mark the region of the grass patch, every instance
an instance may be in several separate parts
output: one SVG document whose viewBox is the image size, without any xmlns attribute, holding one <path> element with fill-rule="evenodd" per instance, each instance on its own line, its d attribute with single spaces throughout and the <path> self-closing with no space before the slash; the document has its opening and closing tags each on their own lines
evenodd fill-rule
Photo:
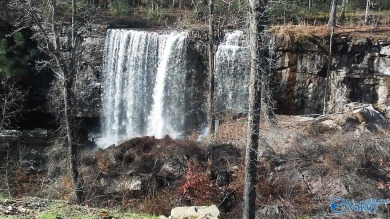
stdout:
<svg viewBox="0 0 390 219">
<path fill-rule="evenodd" d="M 12 206 L 17 209 L 17 213 L 10 215 L 6 215 L 0 211 L 0 218 L 11 219 L 23 219 L 27 218 L 46 219 L 55 219 L 59 218 L 66 219 L 84 219 L 111 218 L 120 218 L 143 219 L 158 219 L 158 217 L 152 215 L 136 213 L 128 211 L 123 211 L 119 208 L 113 209 L 106 209 L 90 208 L 86 206 L 79 206 L 74 204 L 70 204 L 62 201 L 51 201 L 35 199 L 23 200 L 18 200 L 12 204 L 8 204 L 8 206 Z M 41 207 L 25 207 L 28 206 L 32 206 L 37 205 L 36 202 Z M 22 209 L 27 209 L 21 211 Z M 7 204 L 4 205 L 7 207 Z"/>
</svg>

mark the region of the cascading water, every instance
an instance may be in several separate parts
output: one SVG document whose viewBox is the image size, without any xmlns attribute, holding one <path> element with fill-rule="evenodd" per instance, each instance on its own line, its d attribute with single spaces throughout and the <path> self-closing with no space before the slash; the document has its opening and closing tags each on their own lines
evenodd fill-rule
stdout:
<svg viewBox="0 0 390 219">
<path fill-rule="evenodd" d="M 185 46 L 186 35 L 171 34 L 168 38 L 165 47 L 157 72 L 155 85 L 153 93 L 153 100 L 154 102 L 148 124 L 148 134 L 160 138 L 165 134 L 169 134 L 174 138 L 179 135 L 178 131 L 181 131 L 184 125 L 183 120 L 184 117 L 180 118 L 175 116 L 173 120 L 171 115 L 175 115 L 175 110 L 180 111 L 180 115 L 184 115 L 184 106 L 180 103 L 184 103 L 183 98 L 180 98 L 180 93 L 175 93 L 179 95 L 176 100 L 177 108 L 171 111 L 168 106 L 164 106 L 164 97 L 171 94 L 173 90 L 179 91 L 178 90 L 184 91 L 185 87 L 183 87 L 184 84 L 183 77 L 178 78 L 174 82 L 182 85 L 178 87 L 169 87 L 165 88 L 167 78 L 169 82 L 170 76 L 186 76 L 185 72 L 179 72 L 182 71 L 186 71 Z M 172 127 L 173 123 L 178 125 L 176 127 Z"/>
<path fill-rule="evenodd" d="M 116 144 L 132 137 L 147 135 L 153 135 L 159 138 L 168 135 L 172 137 L 178 137 L 184 130 L 193 128 L 188 126 L 188 120 L 192 120 L 187 115 L 186 100 L 192 91 L 187 86 L 190 72 L 187 67 L 186 53 L 186 33 L 161 34 L 153 32 L 117 29 L 111 29 L 107 31 L 103 72 L 105 76 L 105 81 L 103 89 L 102 138 L 96 142 L 100 147 L 105 147 L 111 144 Z"/>
<path fill-rule="evenodd" d="M 231 112 L 235 114 L 245 112 L 247 108 L 248 82 L 249 71 L 248 64 L 248 49 L 246 45 L 245 37 L 242 31 L 237 30 L 230 33 L 226 33 L 224 40 L 218 47 L 215 58 L 215 95 L 216 99 L 215 103 L 217 115 L 224 112 Z"/>
</svg>

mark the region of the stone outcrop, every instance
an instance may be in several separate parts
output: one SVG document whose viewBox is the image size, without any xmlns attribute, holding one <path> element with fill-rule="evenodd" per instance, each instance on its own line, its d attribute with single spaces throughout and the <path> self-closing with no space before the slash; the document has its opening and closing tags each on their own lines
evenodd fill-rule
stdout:
<svg viewBox="0 0 390 219">
<path fill-rule="evenodd" d="M 390 67 L 389 42 L 371 42 L 370 40 L 356 41 L 352 41 L 345 38 L 336 38 L 334 44 L 329 84 L 329 98 L 327 102 L 327 108 L 331 111 L 342 111 L 346 103 L 351 102 L 355 102 L 368 103 L 372 104 L 383 113 L 389 115 L 390 110 L 389 105 L 390 98 L 389 94 L 390 84 Z M 306 40 L 296 44 L 294 48 L 281 46 L 277 48 L 277 70 L 275 74 L 277 87 L 275 87 L 276 93 L 275 97 L 277 112 L 285 114 L 311 114 L 320 113 L 323 108 L 323 98 L 324 94 L 327 70 L 328 54 L 327 42 L 323 40 Z"/>
<path fill-rule="evenodd" d="M 106 30 L 106 26 L 100 25 L 93 25 L 90 30 L 86 31 L 88 33 L 83 40 L 82 46 L 84 50 L 81 57 L 80 63 L 80 67 L 79 71 L 77 75 L 76 84 L 76 91 L 77 105 L 78 107 L 77 112 L 77 116 L 82 117 L 99 117 L 101 108 L 102 76 L 103 55 L 105 36 Z"/>
<path fill-rule="evenodd" d="M 155 189 L 155 187 L 177 183 L 185 173 L 187 169 L 188 156 L 191 155 L 192 158 L 204 162 L 206 153 L 194 143 L 183 141 L 175 141 L 167 137 L 163 139 L 156 139 L 153 137 L 143 137 L 141 138 L 135 138 L 125 142 L 117 146 L 113 145 L 105 149 L 100 149 L 95 152 L 90 152 L 93 154 L 84 153 L 81 159 L 86 168 L 86 173 L 98 173 L 98 177 L 90 180 L 97 181 L 95 185 L 98 190 L 104 188 L 107 195 L 115 194 L 125 190 L 128 191 L 147 191 Z"/>
<path fill-rule="evenodd" d="M 170 218 L 175 219 L 184 219 L 188 218 L 205 219 L 218 219 L 218 217 L 220 213 L 218 209 L 215 205 L 210 205 L 212 206 L 199 206 L 181 207 L 177 207 L 173 209 L 172 209 Z"/>
<path fill-rule="evenodd" d="M 120 197 L 123 192 L 127 192 L 135 196 L 140 195 L 147 198 L 146 194 L 151 194 L 162 189 L 166 189 L 178 195 L 173 196 L 171 201 L 177 203 L 173 206 L 190 205 L 197 205 L 196 199 L 192 200 L 184 196 L 188 193 L 182 189 L 188 187 L 188 191 L 192 192 L 193 185 L 205 185 L 201 182 L 207 182 L 206 188 L 212 184 L 208 193 L 206 190 L 202 196 L 207 196 L 213 193 L 213 203 L 219 203 L 218 208 L 222 211 L 229 211 L 238 203 L 235 188 L 233 182 L 237 180 L 237 172 L 242 160 L 242 149 L 229 145 L 218 145 L 207 147 L 202 146 L 196 142 L 185 140 L 174 140 L 167 137 L 161 139 L 157 139 L 153 137 L 143 137 L 141 138 L 134 138 L 116 146 L 111 146 L 105 149 L 87 149 L 80 153 L 80 173 L 83 177 L 84 181 L 89 183 L 90 191 L 98 191 L 106 199 L 116 197 Z M 205 181 L 196 181 L 199 177 L 204 177 Z M 52 178 L 53 182 L 57 180 L 54 175 Z M 209 218 L 215 218 L 215 214 L 210 216 L 214 216 Z"/>
</svg>

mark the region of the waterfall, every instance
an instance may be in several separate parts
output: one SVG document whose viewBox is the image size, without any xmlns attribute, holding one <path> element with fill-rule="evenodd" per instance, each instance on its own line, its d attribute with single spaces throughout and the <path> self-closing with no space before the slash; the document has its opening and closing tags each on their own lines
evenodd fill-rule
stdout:
<svg viewBox="0 0 390 219">
<path fill-rule="evenodd" d="M 153 135 L 159 138 L 168 135 L 172 137 L 179 137 L 181 133 L 194 127 L 188 127 L 188 122 L 191 118 L 186 111 L 186 96 L 190 96 L 187 84 L 190 73 L 187 68 L 186 55 L 187 33 L 178 33 L 164 34 L 153 32 L 119 29 L 109 29 L 105 41 L 103 72 L 105 77 L 102 98 L 103 105 L 102 114 L 102 138 L 98 139 L 97 144 L 102 147 L 117 144 L 129 138 L 147 135 Z"/>
<path fill-rule="evenodd" d="M 179 74 L 183 75 L 182 72 L 177 72 L 177 70 L 183 71 L 185 67 L 183 64 L 185 65 L 186 60 L 183 51 L 185 51 L 185 42 L 186 36 L 184 35 L 171 34 L 168 38 L 165 47 L 157 72 L 156 81 L 153 93 L 153 100 L 154 102 L 149 120 L 148 127 L 148 134 L 160 138 L 165 134 L 169 134 L 174 138 L 178 137 L 179 134 L 177 130 L 173 129 L 169 122 L 165 122 L 165 116 L 168 120 L 170 114 L 174 114 L 174 111 L 163 111 L 169 107 L 164 107 L 164 98 L 169 91 L 165 92 L 165 88 L 167 73 L 170 72 L 174 75 Z M 175 57 L 172 53 L 179 52 L 179 57 Z M 180 104 L 180 98 L 175 100 Z M 174 88 L 170 87 L 171 91 Z M 178 119 L 177 117 L 174 119 Z"/>
<path fill-rule="evenodd" d="M 226 34 L 222 43 L 218 47 L 215 58 L 215 96 L 216 98 L 215 102 L 216 115 L 226 112 L 231 112 L 235 114 L 245 112 L 247 108 L 247 104 L 249 73 L 248 49 L 246 45 L 245 37 L 243 31 L 237 30 Z"/>
</svg>

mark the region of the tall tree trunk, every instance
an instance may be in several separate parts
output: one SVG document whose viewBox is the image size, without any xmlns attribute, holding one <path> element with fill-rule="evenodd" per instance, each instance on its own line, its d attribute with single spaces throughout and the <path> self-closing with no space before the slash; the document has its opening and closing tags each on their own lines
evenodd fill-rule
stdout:
<svg viewBox="0 0 390 219">
<path fill-rule="evenodd" d="M 331 32 L 329 46 L 328 62 L 326 78 L 324 95 L 323 104 L 324 104 L 323 109 L 323 115 L 326 115 L 328 111 L 327 108 L 328 89 L 329 83 L 329 78 L 331 70 L 332 60 L 332 53 L 333 39 L 336 22 L 336 15 L 335 11 L 334 11 L 337 6 L 336 6 L 332 5 L 332 9 L 330 14 L 332 17 L 331 16 L 329 20 L 329 24 L 331 27 Z M 333 0 L 333 4 L 335 4 L 337 5 L 337 0 Z M 332 20 L 333 22 L 330 21 Z"/>
<path fill-rule="evenodd" d="M 76 197 L 77 204 L 82 204 L 84 200 L 83 196 L 83 192 L 81 183 L 79 179 L 79 174 L 77 166 L 77 147 L 74 141 L 74 134 L 71 127 L 72 121 L 71 103 L 71 99 L 70 94 L 71 86 L 68 79 L 64 79 L 63 95 L 65 124 L 68 149 L 69 165 L 69 169 L 71 176 L 73 189 Z"/>
<path fill-rule="evenodd" d="M 73 187 L 76 198 L 77 204 L 82 204 L 84 200 L 83 199 L 83 194 L 82 187 L 81 183 L 79 179 L 79 174 L 77 166 L 77 145 L 75 144 L 74 133 L 73 131 L 74 127 L 70 127 L 73 121 L 73 113 L 71 109 L 72 99 L 72 94 L 71 96 L 72 88 L 72 82 L 74 77 L 76 73 L 76 58 L 75 49 L 76 45 L 75 26 L 76 4 L 75 0 L 72 0 L 72 8 L 71 41 L 71 55 L 70 69 L 64 72 L 64 89 L 63 93 L 64 97 L 64 112 L 67 140 L 68 148 L 69 166 L 72 182 Z"/>
<path fill-rule="evenodd" d="M 209 132 L 210 134 L 214 134 L 215 130 L 215 125 L 214 104 L 214 25 L 213 21 L 214 7 L 213 0 L 209 0 L 209 52 L 209 75 L 208 106 L 208 124 Z"/>
<path fill-rule="evenodd" d="M 328 25 L 330 26 L 334 26 L 336 25 L 336 21 L 337 7 L 338 1 L 336 0 L 332 0 L 332 4 L 329 18 Z"/>
<path fill-rule="evenodd" d="M 266 74 L 261 77 L 261 96 L 263 100 L 262 101 L 263 106 L 262 107 L 264 111 L 262 115 L 264 116 L 263 122 L 264 120 L 268 126 L 274 126 L 277 124 L 277 120 L 273 111 L 272 98 L 272 93 L 270 85 L 270 69 L 267 69 L 267 72 L 263 72 Z M 264 63 L 264 65 L 260 63 L 260 66 L 266 66 L 270 64 L 268 63 Z M 266 53 L 263 54 L 266 56 Z M 272 66 L 267 66 L 270 67 Z"/>
<path fill-rule="evenodd" d="M 364 24 L 367 25 L 368 21 L 369 10 L 370 4 L 370 0 L 367 0 L 366 5 L 365 13 L 364 20 Z"/>
<path fill-rule="evenodd" d="M 342 0 L 342 11 L 340 19 L 343 24 L 346 18 L 346 14 L 345 16 L 346 10 L 346 6 L 347 0 Z"/>
<path fill-rule="evenodd" d="M 249 102 L 248 115 L 248 128 L 245 161 L 244 203 L 243 210 L 243 219 L 255 219 L 256 203 L 257 166 L 257 160 L 259 141 L 260 115 L 261 107 L 261 90 L 259 64 L 262 57 L 260 49 L 260 41 L 261 39 L 259 33 L 265 28 L 260 23 L 261 15 L 264 10 L 265 5 L 263 0 L 249 0 L 250 11 L 249 15 L 250 49 L 250 58 L 251 62 L 250 67 L 249 97 L 248 102 Z"/>
<path fill-rule="evenodd" d="M 9 166 L 11 161 L 10 160 L 10 152 L 11 154 L 10 148 L 10 144 L 9 142 L 5 143 L 3 143 L 7 146 L 6 153 L 5 168 L 4 166 L 5 172 L 5 180 L 8 196 L 8 198 L 12 198 L 11 192 L 11 188 L 10 183 L 11 185 L 9 170 Z"/>
<path fill-rule="evenodd" d="M 271 81 L 272 80 L 275 67 L 275 63 L 271 60 L 274 60 L 273 53 L 274 55 L 274 41 L 271 36 L 265 32 L 264 26 L 265 28 L 268 23 L 268 18 L 262 12 L 260 20 L 260 34 L 261 32 L 260 41 L 260 53 L 261 55 L 259 64 L 262 69 L 261 74 L 261 86 L 262 108 L 263 112 L 264 120 L 268 126 L 273 126 L 277 124 L 277 120 L 274 113 L 273 108 L 273 103 Z"/>
<path fill-rule="evenodd" d="M 328 59 L 327 72 L 326 76 L 324 96 L 323 103 L 323 115 L 325 115 L 328 113 L 327 104 L 328 95 L 329 79 L 331 70 L 332 62 L 332 50 L 334 31 L 334 26 L 331 27 L 331 32 L 329 50 Z"/>
</svg>

